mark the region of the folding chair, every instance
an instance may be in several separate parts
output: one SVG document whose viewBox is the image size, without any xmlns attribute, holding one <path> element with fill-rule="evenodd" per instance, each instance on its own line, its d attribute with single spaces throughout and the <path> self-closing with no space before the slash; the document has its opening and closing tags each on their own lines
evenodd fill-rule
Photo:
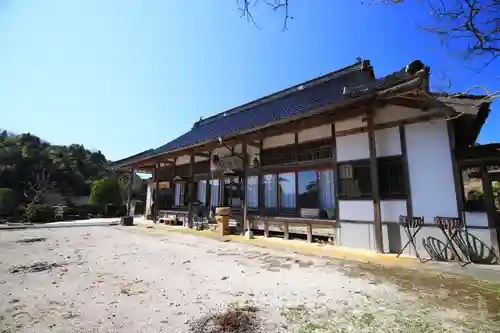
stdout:
<svg viewBox="0 0 500 333">
<path fill-rule="evenodd" d="M 404 228 L 407 235 L 409 239 L 408 241 L 398 254 L 397 259 L 411 243 L 415 251 L 417 257 L 422 263 L 423 261 L 418 252 L 417 247 L 415 242 L 416 236 L 420 230 L 423 226 L 424 222 L 424 217 L 413 217 L 410 219 L 406 216 L 401 215 L 399 218 L 399 222 Z"/>
<path fill-rule="evenodd" d="M 467 233 L 465 233 L 466 241 L 466 250 L 462 252 L 462 257 L 458 252 L 455 246 L 456 244 L 461 249 L 460 236 L 461 232 L 465 231 L 465 225 L 461 219 L 456 217 L 442 217 L 438 216 L 434 218 L 435 224 L 439 227 L 445 236 L 447 242 L 442 250 L 441 249 L 440 255 L 449 248 L 450 248 L 453 255 L 456 260 L 463 263 L 463 267 L 471 262 L 469 254 L 465 252 L 469 252 L 468 246 Z"/>
</svg>

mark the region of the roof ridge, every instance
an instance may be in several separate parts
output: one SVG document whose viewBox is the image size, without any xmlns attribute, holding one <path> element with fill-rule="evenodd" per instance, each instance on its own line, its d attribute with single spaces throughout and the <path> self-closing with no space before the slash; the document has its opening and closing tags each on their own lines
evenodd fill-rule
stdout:
<svg viewBox="0 0 500 333">
<path fill-rule="evenodd" d="M 216 114 L 200 120 L 194 123 L 193 128 L 196 128 L 208 124 L 222 116 L 224 117 L 236 113 L 244 111 L 261 104 L 289 95 L 298 89 L 303 90 L 301 89 L 309 88 L 318 84 L 327 82 L 333 79 L 335 79 L 351 73 L 349 70 L 359 67 L 358 71 L 365 71 L 370 70 L 373 77 L 373 70 L 370 65 L 370 60 L 360 60 L 355 63 L 318 77 L 308 80 L 258 99 L 248 102 L 244 104 Z"/>
</svg>

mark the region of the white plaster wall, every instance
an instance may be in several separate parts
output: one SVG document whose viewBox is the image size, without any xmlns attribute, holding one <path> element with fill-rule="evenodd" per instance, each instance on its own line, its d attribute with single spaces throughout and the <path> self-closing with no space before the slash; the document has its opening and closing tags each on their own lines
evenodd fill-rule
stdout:
<svg viewBox="0 0 500 333">
<path fill-rule="evenodd" d="M 176 165 L 180 165 L 187 164 L 190 162 L 190 156 L 188 155 L 184 155 L 179 157 L 176 159 Z"/>
<path fill-rule="evenodd" d="M 406 136 L 413 211 L 414 216 L 424 216 L 426 223 L 433 223 L 434 216 L 444 216 L 457 217 L 458 213 L 455 192 L 450 149 L 447 132 L 446 120 L 437 120 L 432 122 L 418 123 L 406 126 Z"/>
<path fill-rule="evenodd" d="M 374 222 L 373 202 L 370 200 L 339 200 L 339 212 L 340 220 L 365 221 Z M 393 222 L 397 223 L 400 215 L 406 215 L 406 200 L 381 200 L 381 210 L 382 222 Z"/>
<path fill-rule="evenodd" d="M 344 136 L 336 138 L 337 144 L 337 158 L 339 162 L 352 160 L 356 160 L 369 158 L 369 144 L 368 137 L 367 133 L 359 133 L 359 134 Z"/>
<path fill-rule="evenodd" d="M 234 146 L 234 151 L 237 153 L 242 153 L 242 144 L 238 144 Z"/>
<path fill-rule="evenodd" d="M 179 157 L 178 157 L 176 161 L 176 165 L 180 165 L 189 164 L 190 160 L 190 156 L 188 155 L 184 155 Z M 200 156 L 195 156 L 195 162 L 204 161 L 206 161 L 208 158 Z M 166 165 L 168 165 L 167 163 Z"/>
<path fill-rule="evenodd" d="M 295 136 L 292 132 L 287 134 L 279 135 L 266 138 L 263 141 L 263 149 L 266 149 L 285 145 L 292 144 L 293 144 L 295 140 Z"/>
<path fill-rule="evenodd" d="M 487 214 L 484 212 L 466 212 L 465 215 L 465 219 L 467 226 L 476 226 L 487 227 L 488 225 Z"/>
<path fill-rule="evenodd" d="M 339 214 L 340 220 L 365 221 L 374 221 L 373 208 L 373 204 L 371 200 L 339 200 Z"/>
<path fill-rule="evenodd" d="M 200 156 L 195 156 L 195 162 L 205 161 L 209 159 L 208 158 Z"/>
<path fill-rule="evenodd" d="M 347 247 L 363 249 L 374 251 L 376 250 L 375 232 L 373 224 L 359 223 L 341 223 L 337 238 L 335 240 L 336 244 Z M 388 231 L 388 225 L 382 225 L 383 247 L 384 252 L 389 252 Z"/>
<path fill-rule="evenodd" d="M 381 200 L 381 214 L 383 222 L 390 222 L 399 223 L 399 215 L 406 215 L 406 200 Z"/>
<path fill-rule="evenodd" d="M 399 129 L 398 127 L 389 128 L 375 131 L 376 152 L 378 157 L 388 156 L 401 155 L 401 149 Z"/>
<path fill-rule="evenodd" d="M 335 130 L 336 132 L 343 131 L 366 126 L 366 123 L 363 122 L 362 117 L 358 117 L 354 118 L 341 121 L 336 122 L 335 125 Z"/>
<path fill-rule="evenodd" d="M 374 120 L 375 124 L 381 124 L 394 121 L 407 119 L 416 117 L 424 114 L 424 111 L 420 110 L 420 109 L 394 105 L 388 105 L 377 109 L 376 111 Z"/>
<path fill-rule="evenodd" d="M 298 143 L 316 140 L 324 138 L 328 138 L 331 137 L 331 124 L 326 124 L 321 126 L 307 129 L 303 130 L 298 133 Z"/>
</svg>

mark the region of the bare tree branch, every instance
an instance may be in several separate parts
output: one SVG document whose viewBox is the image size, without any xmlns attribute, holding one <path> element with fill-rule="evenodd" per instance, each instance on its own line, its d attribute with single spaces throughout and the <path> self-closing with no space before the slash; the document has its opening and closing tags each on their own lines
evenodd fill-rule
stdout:
<svg viewBox="0 0 500 333">
<path fill-rule="evenodd" d="M 469 59 L 473 57 L 485 59 L 483 69 L 491 64 L 500 57 L 500 0 L 413 0 L 418 2 L 430 9 L 430 14 L 435 22 L 418 26 L 425 31 L 435 34 L 441 38 L 443 43 L 447 44 L 452 49 L 458 50 L 462 58 Z M 288 30 L 288 21 L 294 18 L 290 14 L 290 6 L 291 0 L 236 0 L 237 4 L 242 16 L 246 17 L 248 21 L 258 26 L 252 15 L 253 9 L 260 4 L 266 5 L 274 11 L 283 13 L 283 31 Z M 370 3 L 403 4 L 410 2 L 412 0 L 366 0 Z"/>
<path fill-rule="evenodd" d="M 283 31 L 286 31 L 288 28 L 288 21 L 294 19 L 290 14 L 289 7 L 290 9 L 289 0 L 236 0 L 237 6 L 240 12 L 242 17 L 246 17 L 248 21 L 255 25 L 256 27 L 260 29 L 255 20 L 252 14 L 252 9 L 261 4 L 263 4 L 267 6 L 271 9 L 276 12 L 283 12 Z"/>
<path fill-rule="evenodd" d="M 484 59 L 484 66 L 477 70 L 481 70 L 488 66 L 500 57 L 500 0 L 420 0 L 421 3 L 429 7 L 431 16 L 435 19 L 435 23 L 428 25 L 418 26 L 425 31 L 438 35 L 442 40 L 442 42 L 452 49 L 458 49 L 461 55 L 465 59 L 478 58 Z M 405 0 L 382 0 L 382 2 L 389 3 L 405 3 Z"/>
<path fill-rule="evenodd" d="M 45 169 L 41 169 L 33 173 L 31 179 L 25 181 L 25 185 L 28 187 L 27 191 L 23 191 L 26 198 L 30 198 L 31 196 L 31 201 L 30 205 L 36 204 L 40 199 L 43 194 L 51 189 L 55 186 L 55 182 L 50 180 L 51 174 Z"/>
</svg>

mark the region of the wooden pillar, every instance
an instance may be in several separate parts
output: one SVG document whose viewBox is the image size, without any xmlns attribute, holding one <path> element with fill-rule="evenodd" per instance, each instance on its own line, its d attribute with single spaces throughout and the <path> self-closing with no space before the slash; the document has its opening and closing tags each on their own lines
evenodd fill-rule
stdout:
<svg viewBox="0 0 500 333">
<path fill-rule="evenodd" d="M 212 173 L 210 169 L 211 153 L 209 153 L 208 157 L 209 163 L 209 167 L 208 174 L 209 176 L 207 180 L 206 181 L 206 195 L 205 193 L 206 205 L 204 206 L 208 207 L 210 206 L 211 194 L 211 187 L 210 182 L 212 178 Z"/>
<path fill-rule="evenodd" d="M 263 212 L 264 210 L 264 188 L 263 184 L 262 163 L 262 158 L 263 144 L 262 140 L 260 140 L 259 149 L 259 160 L 258 181 L 258 200 L 259 212 Z"/>
<path fill-rule="evenodd" d="M 300 217 L 299 197 L 299 183 L 298 176 L 299 176 L 297 171 L 295 171 L 295 201 L 296 210 Z M 298 134 L 297 131 L 294 135 L 294 152 L 295 162 L 298 162 L 298 143 L 299 145 L 298 138 Z"/>
<path fill-rule="evenodd" d="M 458 216 L 461 221 L 465 224 L 464 217 L 464 189 L 462 183 L 462 177 L 459 165 L 457 159 L 455 155 L 456 146 L 455 133 L 454 127 L 452 121 L 448 120 L 447 123 L 447 128 L 449 143 L 451 157 L 452 167 L 452 172 L 454 181 L 456 198 L 458 212 Z"/>
<path fill-rule="evenodd" d="M 242 143 L 242 147 L 243 177 L 243 189 L 241 194 L 243 203 L 242 212 L 242 227 L 240 231 L 241 235 L 244 235 L 246 231 L 249 231 L 248 218 L 248 207 L 247 198 L 248 176 L 248 164 L 247 143 L 245 142 Z"/>
<path fill-rule="evenodd" d="M 312 223 L 307 223 L 306 226 L 307 237 L 307 241 L 310 243 L 312 243 Z"/>
<path fill-rule="evenodd" d="M 492 182 L 488 172 L 487 167 L 483 162 L 480 168 L 480 170 L 483 185 L 484 201 L 486 208 L 487 218 L 488 222 L 488 226 L 490 237 L 490 242 L 492 246 L 493 251 L 498 258 L 500 258 L 500 251 L 499 236 L 497 232 L 496 219 L 496 208 L 494 203 L 493 190 Z"/>
<path fill-rule="evenodd" d="M 194 153 L 190 155 L 189 173 L 188 192 L 188 227 L 192 229 L 193 222 L 192 203 L 194 200 L 194 169 L 195 157 Z"/>
<path fill-rule="evenodd" d="M 129 173 L 130 175 L 130 180 L 127 186 L 127 216 L 131 216 L 131 204 L 132 196 L 133 184 L 135 175 L 135 171 L 134 169 L 130 169 Z"/>
<path fill-rule="evenodd" d="M 375 247 L 377 252 L 382 253 L 384 252 L 383 245 L 383 237 L 382 228 L 380 200 L 378 168 L 375 137 L 374 118 L 374 114 L 372 111 L 367 117 L 368 136 L 369 142 L 370 168 L 371 183 L 372 191 L 372 195 L 374 215 L 374 221 Z"/>
<path fill-rule="evenodd" d="M 336 134 L 335 126 L 334 122 L 331 126 L 332 151 L 332 164 L 334 172 L 334 201 L 335 199 L 334 206 L 334 210 L 335 220 L 338 224 L 340 223 L 339 210 L 339 193 L 340 177 L 338 165 Z"/>
<path fill-rule="evenodd" d="M 156 224 L 158 217 L 158 208 L 159 202 L 158 204 L 159 190 L 159 174 L 158 174 L 160 166 L 158 162 L 155 166 L 154 173 L 153 177 L 155 182 L 155 192 L 153 204 L 153 219 Z"/>
<path fill-rule="evenodd" d="M 406 214 L 408 221 L 411 221 L 414 215 L 413 214 L 412 196 L 410 178 L 408 155 L 405 126 L 401 125 L 399 128 L 400 141 L 402 157 L 403 165 L 403 179 L 407 196 L 406 199 Z"/>
</svg>

